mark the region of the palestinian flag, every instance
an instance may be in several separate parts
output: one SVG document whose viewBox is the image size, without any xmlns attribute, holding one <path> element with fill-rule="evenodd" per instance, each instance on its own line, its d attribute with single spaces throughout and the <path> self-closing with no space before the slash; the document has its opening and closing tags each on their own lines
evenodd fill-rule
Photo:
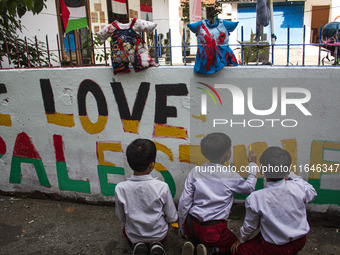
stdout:
<svg viewBox="0 0 340 255">
<path fill-rule="evenodd" d="M 126 0 L 112 0 L 112 11 L 113 13 L 126 15 L 127 13 L 127 11 Z"/>
<path fill-rule="evenodd" d="M 87 17 L 86 13 L 85 0 L 60 0 L 62 17 L 65 33 L 65 34 L 71 31 L 78 29 L 83 28 L 88 26 Z"/>
<path fill-rule="evenodd" d="M 148 20 L 146 21 L 151 21 L 153 20 L 152 13 L 152 0 L 140 0 L 141 19 Z"/>
</svg>

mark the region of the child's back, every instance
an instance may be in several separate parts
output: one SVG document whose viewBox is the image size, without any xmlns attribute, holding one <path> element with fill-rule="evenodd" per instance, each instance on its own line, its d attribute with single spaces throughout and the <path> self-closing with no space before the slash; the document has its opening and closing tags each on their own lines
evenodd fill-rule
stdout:
<svg viewBox="0 0 340 255">
<path fill-rule="evenodd" d="M 316 196 L 316 192 L 312 185 L 302 179 L 293 173 L 289 173 L 291 165 L 291 158 L 288 152 L 278 147 L 270 147 L 265 150 L 260 159 L 261 167 L 261 171 L 263 171 L 265 183 L 265 188 L 254 192 L 248 196 L 245 202 L 246 214 L 243 225 L 240 230 L 241 237 L 239 241 L 235 242 L 231 249 L 233 253 L 245 255 L 251 254 L 256 255 L 274 254 L 281 255 L 287 255 L 294 254 L 301 250 L 304 246 L 306 241 L 306 235 L 310 229 L 307 219 L 306 208 L 305 204 L 313 200 Z M 255 237 L 250 239 L 259 226 L 261 232 Z"/>
<path fill-rule="evenodd" d="M 310 228 L 307 220 L 307 216 L 305 204 L 313 200 L 316 194 L 313 187 L 302 179 L 291 173 L 288 177 L 296 177 L 292 180 L 283 180 L 275 182 L 267 182 L 267 188 L 253 192 L 247 199 L 246 206 L 251 208 L 250 210 L 259 215 L 261 215 L 260 220 L 260 228 L 263 238 L 267 241 L 274 244 L 282 245 L 298 239 L 308 233 Z M 240 232 L 244 231 L 242 228 Z"/>
<path fill-rule="evenodd" d="M 224 167 L 224 170 L 220 171 L 216 169 L 222 169 L 223 165 L 209 162 L 207 162 L 202 166 L 193 168 L 188 175 L 184 189 L 193 191 L 190 197 L 186 196 L 190 194 L 183 193 L 180 199 L 179 212 L 189 205 L 182 207 L 182 203 L 187 200 L 191 200 L 189 214 L 204 222 L 212 220 L 227 220 L 233 203 L 233 197 L 234 193 L 243 194 L 248 194 L 255 189 L 257 168 L 256 163 L 250 163 L 250 174 L 246 182 L 238 173 L 231 171 L 230 167 Z M 210 172 L 206 171 L 210 168 Z"/>
<path fill-rule="evenodd" d="M 150 175 L 142 175 L 140 176 L 132 176 L 129 180 L 117 184 L 115 192 L 116 194 L 118 206 L 116 206 L 116 214 L 122 216 L 123 220 L 126 224 L 125 229 L 127 235 L 132 243 L 143 242 L 149 243 L 162 240 L 166 237 L 168 229 L 168 222 L 172 223 L 177 221 L 177 212 L 173 204 L 171 194 L 167 184 L 154 178 Z"/>
<path fill-rule="evenodd" d="M 167 235 L 168 229 L 168 223 L 173 223 L 177 221 L 178 217 L 176 209 L 169 188 L 167 184 L 152 177 L 150 174 L 155 164 L 156 152 L 156 146 L 152 141 L 145 139 L 137 139 L 128 146 L 126 152 L 128 162 L 134 173 L 129 179 L 116 185 L 115 192 L 115 197 L 116 213 L 120 220 L 124 222 L 125 226 L 123 230 L 124 234 L 127 239 L 133 246 L 133 254 L 152 254 L 164 255 L 165 253 L 161 243 Z M 151 244 L 150 253 L 147 244 Z"/>
<path fill-rule="evenodd" d="M 228 252 L 230 247 L 238 238 L 227 228 L 227 221 L 233 201 L 233 193 L 248 194 L 255 190 L 257 169 L 256 160 L 256 155 L 252 152 L 248 159 L 250 159 L 248 180 L 244 180 L 238 173 L 232 171 L 232 168 L 224 166 L 224 163 L 230 159 L 231 155 L 231 142 L 229 137 L 222 133 L 213 133 L 204 137 L 201 141 L 201 150 L 203 155 L 210 161 L 201 166 L 197 166 L 191 170 L 185 182 L 184 189 L 179 201 L 178 209 L 179 221 L 179 233 L 182 235 L 186 234 L 194 244 L 201 243 L 213 247 L 221 253 Z M 183 252 L 183 254 L 191 254 L 192 250 L 187 253 Z"/>
</svg>

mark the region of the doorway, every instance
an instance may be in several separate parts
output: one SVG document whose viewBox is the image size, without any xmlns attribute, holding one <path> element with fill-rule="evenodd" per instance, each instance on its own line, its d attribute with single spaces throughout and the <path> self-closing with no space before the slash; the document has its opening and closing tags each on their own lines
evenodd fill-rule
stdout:
<svg viewBox="0 0 340 255">
<path fill-rule="evenodd" d="M 312 6 L 312 13 L 311 32 L 311 43 L 319 43 L 320 39 L 320 26 L 324 27 L 329 21 L 330 6 L 329 5 L 326 5 L 322 6 Z"/>
</svg>

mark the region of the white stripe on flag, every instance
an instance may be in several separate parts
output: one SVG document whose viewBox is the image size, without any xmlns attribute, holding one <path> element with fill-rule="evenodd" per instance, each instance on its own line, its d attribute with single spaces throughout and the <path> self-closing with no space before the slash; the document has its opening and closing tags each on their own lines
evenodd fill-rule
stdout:
<svg viewBox="0 0 340 255">
<path fill-rule="evenodd" d="M 153 21 L 153 13 L 151 12 L 145 12 L 141 11 L 141 19 L 149 21 Z"/>
<path fill-rule="evenodd" d="M 112 11 L 113 13 L 122 14 L 127 14 L 126 4 L 125 3 L 117 2 L 113 0 L 112 3 Z"/>
<path fill-rule="evenodd" d="M 70 15 L 69 20 L 73 19 L 77 19 L 82 18 L 87 16 L 86 14 L 86 10 L 85 6 L 81 6 L 83 7 L 68 7 L 68 9 L 70 13 Z"/>
</svg>

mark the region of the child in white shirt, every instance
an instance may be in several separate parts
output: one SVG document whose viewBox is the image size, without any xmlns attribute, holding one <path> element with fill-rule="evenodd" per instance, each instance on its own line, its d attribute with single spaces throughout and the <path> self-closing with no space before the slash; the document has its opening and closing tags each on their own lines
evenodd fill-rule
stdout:
<svg viewBox="0 0 340 255">
<path fill-rule="evenodd" d="M 227 221 L 233 202 L 233 197 L 234 193 L 245 194 L 249 194 L 254 191 L 257 179 L 256 175 L 258 168 L 256 164 L 256 156 L 254 152 L 250 152 L 248 156 L 249 166 L 249 171 L 247 180 L 243 179 L 239 174 L 223 164 L 231 158 L 231 140 L 226 134 L 220 133 L 211 133 L 203 138 L 200 142 L 202 154 L 210 161 L 201 166 L 197 166 L 191 170 L 185 182 L 184 189 L 179 201 L 178 209 L 179 221 L 179 234 L 188 236 L 190 241 L 196 245 L 199 244 L 197 247 L 197 254 L 208 254 L 204 245 L 213 247 L 218 250 L 218 254 L 222 254 L 230 250 L 231 245 L 238 239 L 227 227 Z M 186 243 L 181 254 L 189 255 L 193 254 L 193 244 Z"/>
<path fill-rule="evenodd" d="M 260 159 L 261 167 L 266 183 L 266 188 L 254 192 L 248 196 L 245 202 L 246 214 L 243 225 L 240 230 L 241 238 L 233 245 L 231 250 L 233 254 L 255 254 L 264 255 L 268 254 L 283 255 L 289 255 L 294 254 L 301 250 L 304 246 L 306 241 L 306 235 L 310 229 L 307 219 L 306 207 L 305 204 L 313 200 L 317 195 L 314 187 L 290 171 L 291 163 L 291 158 L 288 152 L 278 147 L 270 147 L 265 150 Z M 260 227 L 260 233 L 255 237 L 251 239 L 252 234 Z"/>
<path fill-rule="evenodd" d="M 138 255 L 162 255 L 166 255 L 161 243 L 166 238 L 168 231 L 168 224 L 176 222 L 178 218 L 177 212 L 169 188 L 167 184 L 152 177 L 150 174 L 154 167 L 156 156 L 156 146 L 151 140 L 145 139 L 137 139 L 128 146 L 126 152 L 127 160 L 134 173 L 129 180 L 117 184 L 115 191 L 115 199 L 116 213 L 120 220 L 124 222 L 125 226 L 123 230 L 125 236 L 133 246 L 133 254 Z"/>
</svg>

